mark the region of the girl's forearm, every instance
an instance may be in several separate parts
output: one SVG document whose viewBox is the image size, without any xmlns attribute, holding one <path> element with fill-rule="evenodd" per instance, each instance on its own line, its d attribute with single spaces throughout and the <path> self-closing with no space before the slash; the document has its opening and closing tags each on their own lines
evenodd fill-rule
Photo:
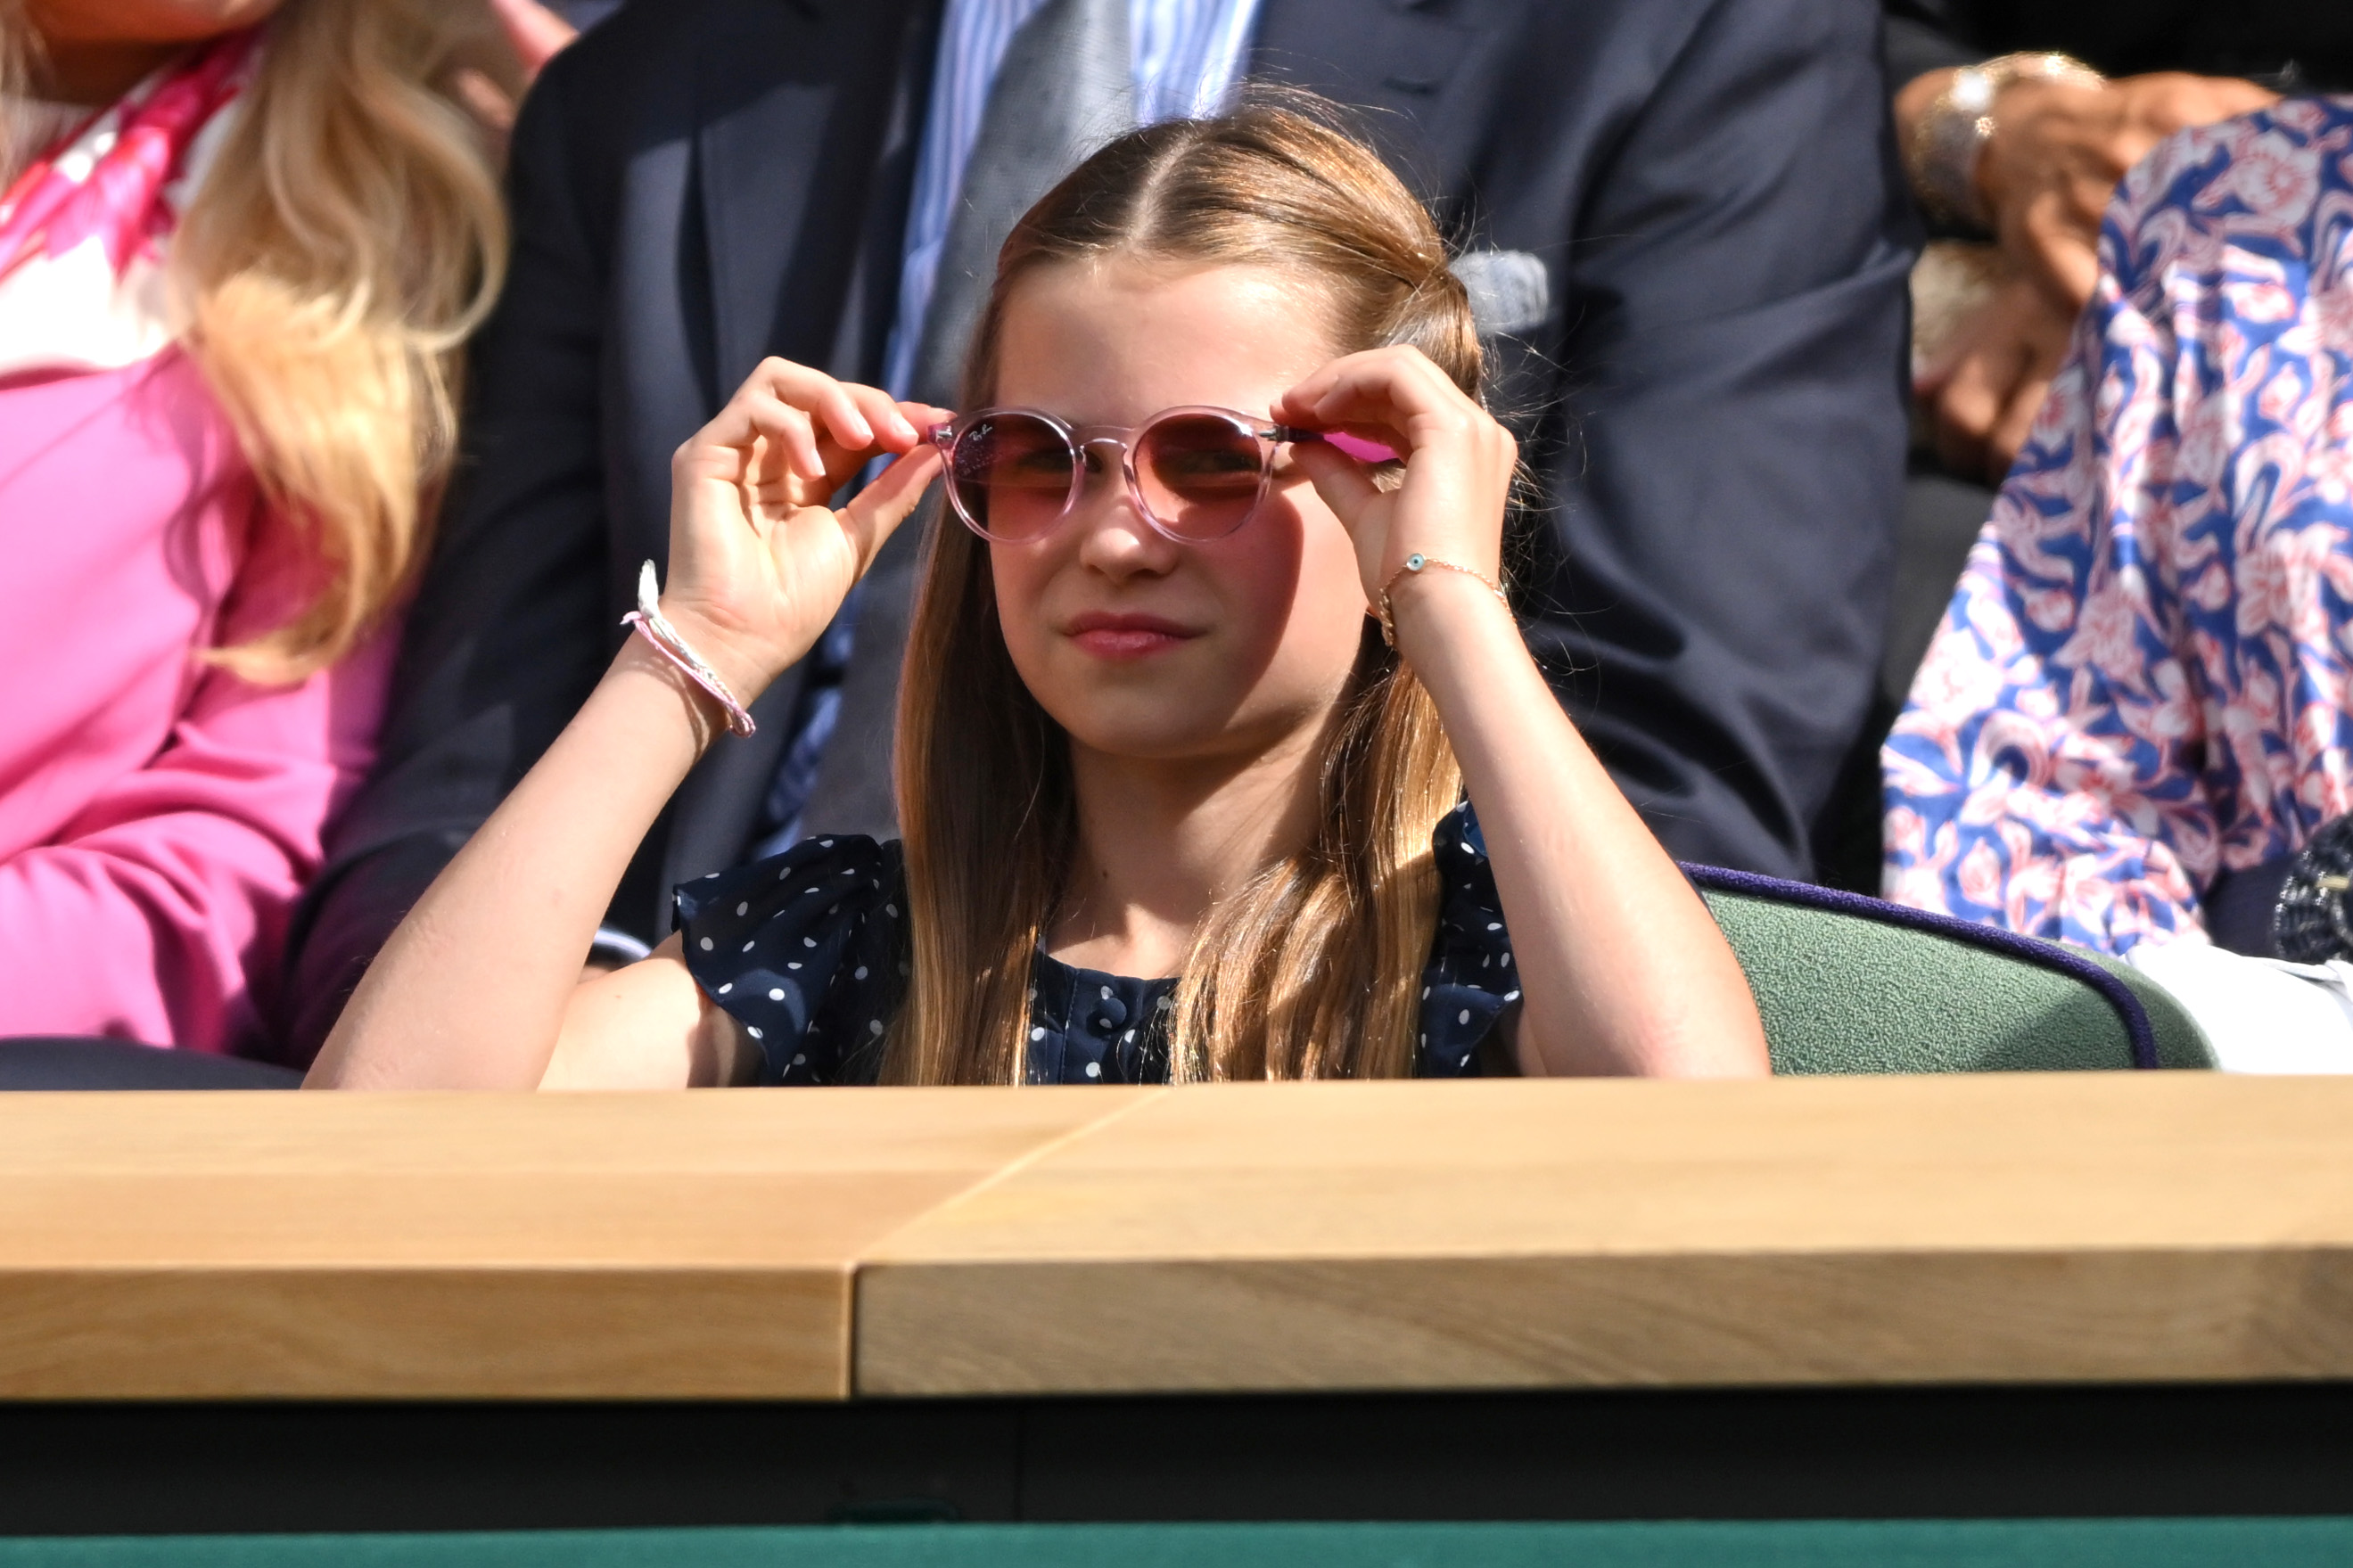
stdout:
<svg viewBox="0 0 2353 1568">
<path fill-rule="evenodd" d="M 596 931 L 636 847 L 712 736 L 715 707 L 643 643 L 632 637 L 572 722 L 433 884 L 372 965 L 306 1080 L 315 1087 L 532 1088 L 540 1082 Z"/>
<path fill-rule="evenodd" d="M 1524 992 L 1518 1055 L 1528 1068 L 1551 1073 L 1633 1073 L 1671 1076 L 1763 1073 L 1767 1068 L 1762 1033 L 1744 975 L 1704 906 L 1561 710 L 1510 617 L 1482 584 L 1453 573 L 1425 573 L 1401 584 L 1392 602 L 1400 649 L 1433 696 L 1457 754 L 1488 847 Z"/>
</svg>

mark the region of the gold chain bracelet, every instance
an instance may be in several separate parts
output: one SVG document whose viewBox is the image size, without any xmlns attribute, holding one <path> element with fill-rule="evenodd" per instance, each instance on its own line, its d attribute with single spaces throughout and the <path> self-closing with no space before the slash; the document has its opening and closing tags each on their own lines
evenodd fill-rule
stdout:
<svg viewBox="0 0 2353 1568">
<path fill-rule="evenodd" d="M 1472 568 L 1415 552 L 1409 555 L 1384 586 L 1378 596 L 1378 618 L 1385 644 L 1393 649 L 1397 646 L 1390 601 L 1391 589 L 1407 574 L 1417 574 L 1430 567 L 1441 568 L 1471 577 L 1488 589 L 1509 610 L 1510 603 L 1507 594 L 1499 583 Z"/>
</svg>

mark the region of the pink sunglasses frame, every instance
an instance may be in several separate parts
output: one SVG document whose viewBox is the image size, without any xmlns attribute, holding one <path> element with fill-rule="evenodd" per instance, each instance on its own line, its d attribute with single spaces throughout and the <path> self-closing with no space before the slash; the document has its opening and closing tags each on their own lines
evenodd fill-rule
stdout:
<svg viewBox="0 0 2353 1568">
<path fill-rule="evenodd" d="M 947 461 L 944 481 L 949 506 L 960 521 L 977 536 L 995 544 L 1031 544 L 1050 535 L 1074 509 L 1085 485 L 1084 456 L 1090 448 L 1109 443 L 1120 448 L 1122 473 L 1136 511 L 1155 531 L 1176 543 L 1191 544 L 1230 536 L 1253 518 L 1263 504 L 1275 461 L 1272 452 L 1263 453 L 1257 493 L 1232 526 L 1215 535 L 1187 535 L 1171 531 L 1147 503 L 1134 463 L 1134 451 L 1149 430 L 1173 418 L 1207 416 L 1224 420 L 1240 432 L 1276 446 L 1324 441 L 1364 461 L 1393 460 L 1394 453 L 1374 442 L 1336 433 L 1316 432 L 1257 419 L 1235 410 L 1211 405 L 1180 405 L 1162 410 L 1134 426 L 1078 426 L 1044 410 L 1018 406 L 986 407 L 934 426 L 924 432 L 924 440 L 940 448 Z M 983 421 L 1017 415 L 1039 420 L 1060 434 L 1071 454 L 1071 481 L 1055 522 L 1035 535 L 1008 540 L 988 532 L 975 518 L 959 495 L 954 471 L 955 449 L 965 435 Z"/>
</svg>

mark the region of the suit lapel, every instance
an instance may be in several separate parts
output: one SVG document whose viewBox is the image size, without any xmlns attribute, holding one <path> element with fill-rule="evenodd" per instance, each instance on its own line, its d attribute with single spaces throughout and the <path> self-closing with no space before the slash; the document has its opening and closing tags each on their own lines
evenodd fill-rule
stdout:
<svg viewBox="0 0 2353 1568">
<path fill-rule="evenodd" d="M 680 232 L 680 268 L 699 270 L 707 286 L 707 340 L 688 344 L 709 417 L 768 353 L 821 366 L 830 365 L 875 187 L 874 168 L 894 101 L 910 0 L 743 0 L 714 9 L 700 47 L 695 82 L 700 118 L 693 138 L 691 215 Z M 776 682 L 754 707 L 760 733 L 720 746 L 688 777 L 672 805 L 660 875 L 664 897 L 655 929 L 668 930 L 667 888 L 737 862 L 788 738 L 800 683 L 797 668 Z"/>
<path fill-rule="evenodd" d="M 1251 79 L 1300 86 L 1366 111 L 1360 123 L 1398 166 L 1419 175 L 1433 195 L 1460 189 L 1465 149 L 1455 145 L 1458 115 L 1451 111 L 1471 73 L 1463 69 L 1481 42 L 1497 34 L 1498 12 L 1517 5 L 1515 0 L 1264 0 L 1250 68 Z"/>
<path fill-rule="evenodd" d="M 696 136 L 696 176 L 710 286 L 712 342 L 708 394 L 714 408 L 770 353 L 822 365 L 830 357 L 839 313 L 853 271 L 878 144 L 888 122 L 908 0 L 774 0 L 766 6 L 738 6 L 703 38 L 697 81 L 705 112 Z"/>
</svg>

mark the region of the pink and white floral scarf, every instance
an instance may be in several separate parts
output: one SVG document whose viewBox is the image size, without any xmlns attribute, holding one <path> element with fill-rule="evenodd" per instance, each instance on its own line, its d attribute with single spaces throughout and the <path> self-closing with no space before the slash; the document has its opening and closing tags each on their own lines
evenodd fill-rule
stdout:
<svg viewBox="0 0 2353 1568">
<path fill-rule="evenodd" d="M 250 74 L 259 33 L 249 29 L 211 41 L 160 70 L 35 159 L 0 197 L 0 377 L 37 370 L 104 370 L 137 363 L 168 347 L 179 331 L 164 268 L 164 246 L 235 120 L 228 111 Z"/>
</svg>

